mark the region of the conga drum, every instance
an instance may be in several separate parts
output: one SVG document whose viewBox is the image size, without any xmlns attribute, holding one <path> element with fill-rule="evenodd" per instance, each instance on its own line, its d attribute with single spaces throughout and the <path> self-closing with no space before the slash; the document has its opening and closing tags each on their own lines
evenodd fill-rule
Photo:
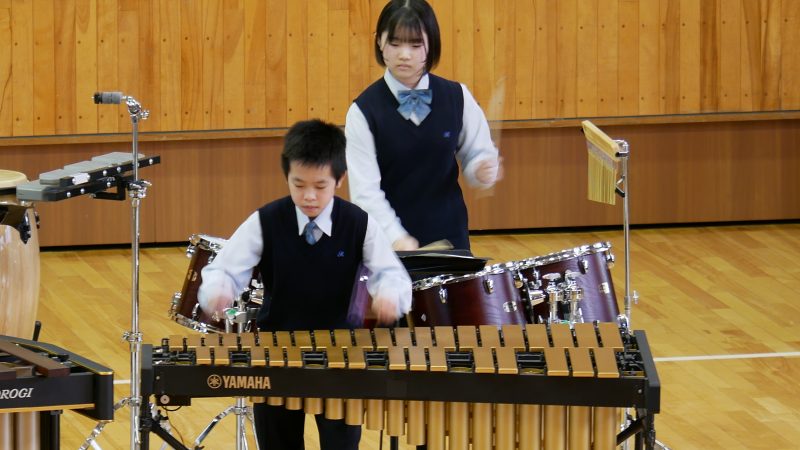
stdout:
<svg viewBox="0 0 800 450">
<path fill-rule="evenodd" d="M 28 339 L 32 338 L 38 306 L 40 275 L 39 246 L 36 218 L 32 209 L 26 209 L 19 218 L 23 226 L 18 223 L 0 224 L 0 334 L 9 335 Z M 37 412 L 0 413 L 0 450 L 31 450 L 39 448 L 39 421 Z M 0 170 L 0 215 L 5 223 L 13 216 L 16 222 L 21 206 L 16 200 L 16 187 L 28 180 L 23 173 L 5 170 Z M 22 229 L 31 235 L 22 237 L 18 228 Z"/>
<path fill-rule="evenodd" d="M 30 236 L 25 243 L 17 227 L 10 225 L 0 225 L 0 334 L 9 335 L 28 339 L 32 338 L 38 306 L 40 283 L 39 241 L 35 215 L 33 209 L 28 209 L 23 216 L 23 220 L 27 220 Z M 16 187 L 28 180 L 23 173 L 0 169 L 0 208 L 6 211 L 21 207 L 16 198 Z"/>
</svg>

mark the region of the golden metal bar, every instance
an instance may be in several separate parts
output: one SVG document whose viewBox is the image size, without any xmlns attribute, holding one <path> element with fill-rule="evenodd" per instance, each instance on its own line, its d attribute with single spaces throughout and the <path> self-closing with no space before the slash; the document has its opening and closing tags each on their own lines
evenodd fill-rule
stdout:
<svg viewBox="0 0 800 450">
<path fill-rule="evenodd" d="M 498 369 L 498 373 L 503 374 L 517 374 L 519 371 L 516 360 L 516 352 L 514 348 L 504 347 L 500 347 L 495 350 L 496 354 Z"/>
<path fill-rule="evenodd" d="M 396 344 L 399 347 L 409 348 L 412 347 L 412 343 L 411 336 L 409 328 L 395 328 L 394 332 Z"/>
<path fill-rule="evenodd" d="M 264 347 L 252 347 L 250 350 L 250 367 L 263 367 L 267 365 L 267 358 L 264 352 Z"/>
<path fill-rule="evenodd" d="M 487 348 L 497 348 L 501 347 L 499 332 L 498 326 L 494 325 L 481 325 L 479 327 L 481 339 L 481 346 Z"/>
<path fill-rule="evenodd" d="M 582 449 L 591 450 L 591 408 L 587 406 L 570 406 L 568 410 L 568 445 L 570 449 Z"/>
<path fill-rule="evenodd" d="M 594 377 L 595 374 L 590 355 L 589 348 L 581 347 L 576 348 L 571 348 L 567 349 L 569 354 L 572 372 L 572 376 L 577 377 Z"/>
<path fill-rule="evenodd" d="M 509 348 L 525 351 L 525 343 L 521 325 L 516 325 L 508 324 L 506 325 L 502 325 L 502 331 L 504 343 L 504 346 Z"/>
<path fill-rule="evenodd" d="M 315 346 L 313 347 L 317 350 L 322 350 L 331 348 L 333 345 L 331 334 L 329 330 L 314 330 L 313 334 Z"/>
<path fill-rule="evenodd" d="M 320 414 L 324 411 L 323 404 L 323 400 L 320 398 L 304 398 L 304 405 L 303 409 L 306 414 L 311 414 L 313 415 Z"/>
<path fill-rule="evenodd" d="M 202 347 L 202 335 L 190 335 L 186 337 L 186 343 L 187 349 L 195 349 L 201 347 Z"/>
<path fill-rule="evenodd" d="M 277 346 L 280 347 L 287 348 L 292 347 L 292 343 L 291 336 L 290 332 L 286 331 L 275 331 L 274 334 L 277 342 Z"/>
<path fill-rule="evenodd" d="M 170 335 L 168 339 L 168 343 L 169 343 L 168 347 L 170 351 L 184 351 L 184 337 L 179 335 Z"/>
<path fill-rule="evenodd" d="M 303 402 L 302 398 L 296 397 L 287 397 L 285 400 L 285 408 L 289 410 L 301 410 L 303 407 Z"/>
<path fill-rule="evenodd" d="M 269 367 L 284 367 L 285 365 L 283 350 L 281 347 L 275 347 L 273 346 L 266 349 L 269 360 Z"/>
<path fill-rule="evenodd" d="M 566 406 L 552 405 L 544 405 L 544 450 L 563 450 L 567 448 L 567 441 L 566 437 L 567 433 L 566 410 Z"/>
<path fill-rule="evenodd" d="M 263 331 L 258 333 L 258 345 L 264 347 L 275 346 L 274 335 L 272 332 L 267 331 Z"/>
<path fill-rule="evenodd" d="M 237 334 L 233 333 L 226 333 L 222 335 L 222 346 L 231 349 L 238 349 L 238 338 Z"/>
<path fill-rule="evenodd" d="M 494 361 L 491 348 L 478 347 L 473 350 L 473 356 L 475 367 L 475 373 L 495 373 L 495 368 Z"/>
<path fill-rule="evenodd" d="M 356 346 L 367 349 L 374 349 L 372 341 L 372 337 L 370 333 L 370 330 L 366 329 L 358 329 L 354 330 Z"/>
<path fill-rule="evenodd" d="M 353 344 L 352 340 L 352 336 L 350 330 L 344 329 L 338 329 L 334 331 L 335 345 L 342 348 L 352 346 Z"/>
<path fill-rule="evenodd" d="M 230 365 L 230 359 L 228 351 L 228 348 L 220 347 L 208 347 L 213 350 L 214 358 L 214 365 L 219 366 L 226 366 Z"/>
<path fill-rule="evenodd" d="M 456 349 L 455 343 L 454 328 L 447 326 L 436 326 L 434 328 L 436 340 L 436 346 L 445 350 L 450 349 Z"/>
<path fill-rule="evenodd" d="M 416 327 L 414 330 L 414 336 L 416 340 L 416 347 L 429 348 L 433 346 L 432 336 L 430 328 Z"/>
<path fill-rule="evenodd" d="M 364 405 L 362 399 L 347 399 L 345 402 L 345 423 L 348 425 L 359 426 L 363 424 L 364 412 Z"/>
<path fill-rule="evenodd" d="M 393 346 L 388 347 L 389 367 L 390 370 L 406 370 L 407 367 L 404 348 Z"/>
<path fill-rule="evenodd" d="M 381 399 L 366 399 L 366 421 L 365 425 L 368 430 L 382 430 L 384 427 L 384 401 Z"/>
<path fill-rule="evenodd" d="M 447 424 L 449 439 L 449 450 L 469 450 L 470 435 L 469 418 L 469 404 L 462 402 L 449 402 L 447 405 Z"/>
<path fill-rule="evenodd" d="M 555 348 L 570 348 L 575 347 L 571 330 L 568 324 L 551 324 L 550 328 L 550 332 L 552 340 L 552 346 Z"/>
<path fill-rule="evenodd" d="M 542 440 L 542 405 L 520 404 L 518 413 L 519 419 L 518 423 L 519 437 L 519 448 L 527 450 L 541 450 Z"/>
<path fill-rule="evenodd" d="M 430 371 L 437 371 L 435 372 L 443 371 L 447 371 L 447 366 L 444 349 L 439 347 L 433 347 L 429 349 Z"/>
<path fill-rule="evenodd" d="M 14 417 L 12 413 L 0 413 L 0 450 L 14 450 L 14 428 L 13 430 Z"/>
<path fill-rule="evenodd" d="M 621 351 L 624 349 L 619 328 L 614 322 L 602 322 L 598 324 L 598 328 L 603 348 L 612 348 L 615 350 Z"/>
<path fill-rule="evenodd" d="M 388 436 L 400 436 L 404 434 L 405 417 L 404 412 L 404 404 L 403 400 L 386 400 L 386 431 Z"/>
<path fill-rule="evenodd" d="M 273 406 L 282 406 L 284 403 L 284 399 L 281 397 L 267 397 L 266 402 L 268 405 Z"/>
<path fill-rule="evenodd" d="M 458 326 L 456 330 L 458 338 L 458 346 L 459 350 L 469 349 L 473 349 L 478 347 L 478 342 L 477 331 L 474 326 Z"/>
<path fill-rule="evenodd" d="M 350 369 L 366 369 L 366 363 L 364 353 L 364 349 L 360 347 L 347 347 L 348 367 Z"/>
<path fill-rule="evenodd" d="M 196 359 L 196 365 L 211 365 L 211 356 L 209 347 L 198 347 L 195 349 Z"/>
<path fill-rule="evenodd" d="M 593 410 L 593 446 L 594 450 L 614 450 L 616 447 L 617 422 L 616 417 L 616 408 L 606 407 L 595 407 Z"/>
<path fill-rule="evenodd" d="M 286 347 L 287 363 L 287 367 L 291 367 L 302 368 L 303 366 L 302 355 L 301 348 L 292 346 L 287 348 Z"/>
<path fill-rule="evenodd" d="M 302 350 L 312 350 L 312 342 L 310 332 L 307 330 L 298 330 L 293 332 L 294 337 L 295 347 L 296 347 Z"/>
<path fill-rule="evenodd" d="M 547 376 L 569 376 L 569 370 L 567 364 L 566 355 L 563 348 L 545 348 L 544 351 L 545 361 L 547 368 Z"/>
<path fill-rule="evenodd" d="M 595 348 L 599 347 L 596 330 L 593 323 L 575 323 L 574 328 L 575 334 L 577 341 L 579 347 L 590 347 Z"/>
<path fill-rule="evenodd" d="M 408 348 L 408 353 L 410 366 L 410 370 L 415 371 L 422 371 L 427 370 L 427 367 L 424 349 L 416 346 Z"/>
<path fill-rule="evenodd" d="M 376 328 L 372 331 L 374 332 L 376 344 L 378 349 L 387 348 L 393 345 L 391 336 L 389 328 Z"/>
<path fill-rule="evenodd" d="M 407 431 L 406 435 L 408 444 L 413 446 L 425 444 L 425 436 L 426 432 L 425 425 L 425 401 L 407 401 Z"/>
<path fill-rule="evenodd" d="M 619 378 L 620 375 L 615 356 L 615 351 L 611 348 L 597 348 L 592 350 L 594 354 L 596 367 L 597 367 L 597 378 Z"/>
<path fill-rule="evenodd" d="M 427 404 L 427 435 L 426 439 L 427 445 L 427 450 L 445 450 L 445 437 L 446 433 L 445 424 L 445 402 L 435 401 L 429 401 Z"/>
<path fill-rule="evenodd" d="M 473 449 L 492 449 L 492 404 L 488 403 L 474 403 L 472 406 L 473 409 L 472 418 L 471 437 Z"/>
<path fill-rule="evenodd" d="M 526 324 L 526 330 L 528 345 L 528 349 L 531 351 L 540 351 L 551 346 L 548 339 L 546 325 L 544 324 Z"/>
<path fill-rule="evenodd" d="M 240 337 L 240 344 L 242 349 L 248 349 L 252 348 L 256 346 L 255 334 L 251 333 L 243 333 Z"/>
<path fill-rule="evenodd" d="M 204 346 L 213 347 L 220 345 L 221 341 L 221 335 L 219 334 L 205 334 L 203 337 L 203 344 Z"/>
<path fill-rule="evenodd" d="M 515 404 L 497 404 L 495 407 L 495 415 L 496 419 L 495 426 L 495 450 L 515 450 L 516 446 L 515 413 Z"/>
<path fill-rule="evenodd" d="M 344 418 L 344 401 L 340 399 L 327 398 L 323 400 L 325 404 L 324 409 L 325 409 L 324 416 L 326 419 L 333 420 L 340 420 Z"/>
</svg>

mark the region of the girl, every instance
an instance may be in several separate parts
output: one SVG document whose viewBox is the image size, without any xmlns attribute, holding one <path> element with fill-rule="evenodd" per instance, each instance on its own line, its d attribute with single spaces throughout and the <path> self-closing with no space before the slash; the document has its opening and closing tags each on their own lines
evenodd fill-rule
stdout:
<svg viewBox="0 0 800 450">
<path fill-rule="evenodd" d="M 474 187 L 489 188 L 499 179 L 502 169 L 498 152 L 491 140 L 489 127 L 484 114 L 466 86 L 431 74 L 439 59 L 441 50 L 439 26 L 431 6 L 424 0 L 392 0 L 382 10 L 376 27 L 375 58 L 386 70 L 383 77 L 367 88 L 352 104 L 346 116 L 347 160 L 351 201 L 366 210 L 383 228 L 396 250 L 413 250 L 437 240 L 448 239 L 456 249 L 469 249 L 467 210 L 458 180 L 460 166 L 467 182 Z"/>
</svg>

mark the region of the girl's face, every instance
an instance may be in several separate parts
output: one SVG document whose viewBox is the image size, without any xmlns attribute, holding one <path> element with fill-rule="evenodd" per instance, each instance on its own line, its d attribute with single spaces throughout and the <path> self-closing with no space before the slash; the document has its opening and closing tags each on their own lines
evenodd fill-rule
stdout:
<svg viewBox="0 0 800 450">
<path fill-rule="evenodd" d="M 428 39 L 427 34 L 422 32 L 421 39 L 398 38 L 389 39 L 389 34 L 386 30 L 380 37 L 378 43 L 383 55 L 386 66 L 393 76 L 405 86 L 409 88 L 414 88 L 424 73 L 427 59 Z"/>
</svg>

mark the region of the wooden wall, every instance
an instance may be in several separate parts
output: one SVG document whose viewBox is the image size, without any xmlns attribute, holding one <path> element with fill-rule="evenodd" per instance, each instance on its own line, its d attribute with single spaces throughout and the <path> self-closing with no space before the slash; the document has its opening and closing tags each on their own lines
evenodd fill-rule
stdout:
<svg viewBox="0 0 800 450">
<path fill-rule="evenodd" d="M 351 100 L 381 72 L 372 55 L 372 31 L 385 0 L 0 0 L 0 137 L 42 136 L 128 132 L 130 120 L 121 108 L 93 105 L 90 95 L 99 90 L 118 90 L 134 96 L 153 113 L 141 131 L 213 130 L 283 128 L 302 118 L 319 117 L 341 124 Z M 800 12 L 800 0 L 431 0 L 442 27 L 443 57 L 436 73 L 466 83 L 494 121 L 582 117 L 630 116 L 741 111 L 780 111 L 800 109 Z"/>
</svg>

